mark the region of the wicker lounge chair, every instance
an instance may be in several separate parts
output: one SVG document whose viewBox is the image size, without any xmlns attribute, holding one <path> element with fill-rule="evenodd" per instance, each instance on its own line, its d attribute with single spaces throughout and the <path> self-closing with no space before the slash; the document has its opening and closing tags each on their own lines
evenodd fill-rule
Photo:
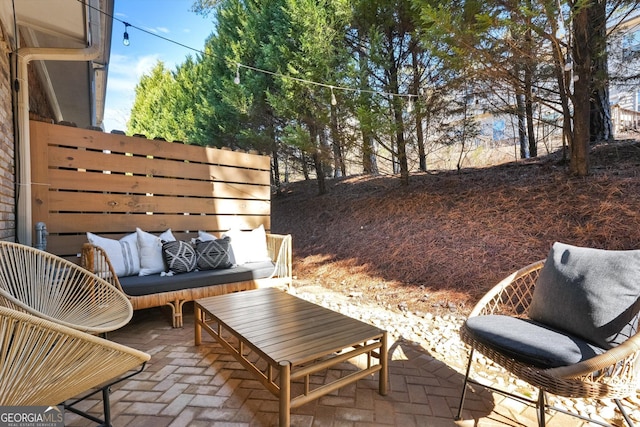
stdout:
<svg viewBox="0 0 640 427">
<path fill-rule="evenodd" d="M 16 243 L 0 241 L 0 305 L 31 314 L 90 334 L 102 334 L 120 328 L 129 322 L 133 314 L 132 306 L 127 297 L 110 284 L 96 275 L 69 261 L 44 251 Z"/>
<path fill-rule="evenodd" d="M 547 350 L 560 351 L 554 341 L 534 335 L 539 332 L 533 332 L 528 341 L 522 332 L 517 330 L 520 326 L 531 329 L 539 327 L 540 323 L 530 318 L 534 289 L 541 286 L 539 280 L 545 261 L 538 261 L 515 272 L 500 282 L 480 300 L 461 329 L 461 337 L 471 348 L 457 419 L 461 418 L 468 383 L 481 384 L 469 378 L 474 351 L 478 351 L 500 365 L 507 371 L 539 389 L 537 400 L 516 396 L 486 385 L 481 386 L 535 405 L 537 409 L 539 426 L 545 426 L 545 410 L 551 409 L 594 422 L 599 422 L 547 404 L 545 393 L 574 398 L 613 399 L 628 425 L 633 425 L 619 400 L 636 394 L 639 386 L 640 364 L 640 334 L 638 330 L 638 311 L 640 307 L 640 287 L 632 282 L 631 301 L 635 300 L 625 312 L 626 301 L 619 301 L 626 319 L 631 319 L 632 327 L 628 329 L 620 343 L 599 350 L 590 342 L 566 333 L 557 326 L 547 328 L 544 324 L 542 334 L 551 333 L 578 349 L 575 363 L 545 360 Z M 563 248 L 555 246 L 555 259 L 567 264 L 566 260 L 577 259 L 576 248 Z M 554 301 L 546 294 L 544 304 L 570 305 L 570 298 Z M 619 274 L 614 269 L 606 268 L 598 274 Z M 489 325 L 493 322 L 493 330 L 488 333 L 482 333 L 482 327 Z M 629 253 L 636 252 L 633 256 L 639 259 L 639 251 L 616 251 Z M 631 262 L 621 261 L 619 271 Z M 543 353 L 530 352 L 530 347 L 535 347 Z M 548 263 L 554 253 L 553 249 L 546 261 Z M 600 283 L 608 293 L 607 283 Z M 573 280 L 569 286 L 575 286 L 577 281 Z M 583 271 L 575 277 L 583 278 Z"/>
<path fill-rule="evenodd" d="M 88 395 L 65 404 L 66 409 L 104 425 L 110 425 L 109 396 L 109 386 L 142 371 L 150 356 L 137 350 L 25 313 L 0 306 L 0 392 L 0 406 L 19 406 L 24 405 L 55 406 L 90 390 Z M 102 390 L 105 420 L 101 420 L 76 409 L 73 405 Z"/>
</svg>

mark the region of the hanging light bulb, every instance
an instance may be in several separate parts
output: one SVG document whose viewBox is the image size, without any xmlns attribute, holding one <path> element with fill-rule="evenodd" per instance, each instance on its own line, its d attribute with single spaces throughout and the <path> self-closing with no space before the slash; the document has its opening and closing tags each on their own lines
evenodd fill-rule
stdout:
<svg viewBox="0 0 640 427">
<path fill-rule="evenodd" d="M 237 65 L 235 78 L 234 79 L 234 83 L 237 85 L 239 85 L 241 81 L 240 80 L 240 73 L 239 75 L 240 64 L 238 63 Z"/>
<path fill-rule="evenodd" d="M 412 113 L 414 109 L 414 104 L 412 98 L 409 98 L 409 100 L 407 106 L 407 113 Z"/>
<path fill-rule="evenodd" d="M 127 31 L 129 24 L 125 22 L 124 25 L 125 25 L 125 29 L 123 37 L 123 43 L 125 46 L 129 46 L 130 44 L 129 35 Z"/>
<path fill-rule="evenodd" d="M 570 58 L 569 58 L 564 67 L 564 71 L 571 71 L 573 68 L 573 63 Z"/>
<path fill-rule="evenodd" d="M 330 87 L 331 93 L 331 105 L 335 106 L 336 104 L 337 106 L 337 100 L 334 93 L 333 88 L 334 87 Z"/>
<path fill-rule="evenodd" d="M 564 67 L 564 71 L 566 71 L 567 72 L 572 70 L 573 68 L 573 61 L 571 56 L 568 52 L 566 56 L 566 61 Z"/>
<path fill-rule="evenodd" d="M 573 76 L 573 81 L 575 82 L 579 81 L 579 74 L 578 76 L 577 74 Z"/>
</svg>

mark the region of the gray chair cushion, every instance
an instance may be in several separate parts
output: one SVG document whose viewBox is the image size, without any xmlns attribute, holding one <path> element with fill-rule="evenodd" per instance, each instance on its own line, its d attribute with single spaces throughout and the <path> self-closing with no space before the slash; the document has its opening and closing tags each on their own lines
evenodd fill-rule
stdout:
<svg viewBox="0 0 640 427">
<path fill-rule="evenodd" d="M 574 336 L 527 319 L 523 319 L 500 315 L 487 315 L 469 318 L 463 326 L 468 334 L 477 341 L 492 349 L 513 359 L 543 369 L 570 365 L 593 357 L 604 352 L 605 350 Z"/>
<path fill-rule="evenodd" d="M 554 328 L 562 330 L 606 349 L 614 347 L 624 341 L 637 331 L 640 306 L 640 250 L 624 251 L 612 251 L 578 247 L 556 242 L 550 252 L 536 284 L 528 315 L 531 319 Z"/>
</svg>

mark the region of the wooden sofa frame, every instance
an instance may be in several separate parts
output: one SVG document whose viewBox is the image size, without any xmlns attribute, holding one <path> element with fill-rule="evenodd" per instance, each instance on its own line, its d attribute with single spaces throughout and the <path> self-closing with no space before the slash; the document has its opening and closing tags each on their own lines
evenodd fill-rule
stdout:
<svg viewBox="0 0 640 427">
<path fill-rule="evenodd" d="M 127 296 L 135 311 L 136 310 L 167 305 L 172 309 L 172 321 L 173 327 L 183 327 L 183 305 L 187 302 L 202 298 L 234 292 L 267 287 L 282 287 L 288 290 L 292 284 L 292 240 L 290 235 L 283 235 L 267 233 L 267 247 L 269 255 L 275 264 L 274 274 L 267 278 L 244 281 L 171 291 L 139 296 L 131 296 L 126 294 L 119 280 L 107 255 L 103 249 L 90 243 L 85 243 L 82 248 L 81 257 L 81 266 L 93 272 L 109 272 L 104 278 Z"/>
</svg>

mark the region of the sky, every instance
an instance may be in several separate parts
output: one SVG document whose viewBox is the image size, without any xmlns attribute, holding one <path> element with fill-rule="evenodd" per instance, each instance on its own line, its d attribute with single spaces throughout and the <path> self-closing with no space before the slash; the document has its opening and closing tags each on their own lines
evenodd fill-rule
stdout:
<svg viewBox="0 0 640 427">
<path fill-rule="evenodd" d="M 173 70 L 190 55 L 195 57 L 197 53 L 193 50 L 162 39 L 158 35 L 197 50 L 202 50 L 206 39 L 214 28 L 210 17 L 204 17 L 191 12 L 192 0 L 115 0 L 111 51 L 108 74 L 104 123 L 105 132 L 113 130 L 126 130 L 126 125 L 135 96 L 135 87 L 142 75 L 149 72 L 158 61 L 162 61 L 167 69 Z M 123 44 L 125 26 L 121 21 L 149 31 L 152 35 L 131 27 L 127 29 L 130 43 L 128 47 Z"/>
</svg>

